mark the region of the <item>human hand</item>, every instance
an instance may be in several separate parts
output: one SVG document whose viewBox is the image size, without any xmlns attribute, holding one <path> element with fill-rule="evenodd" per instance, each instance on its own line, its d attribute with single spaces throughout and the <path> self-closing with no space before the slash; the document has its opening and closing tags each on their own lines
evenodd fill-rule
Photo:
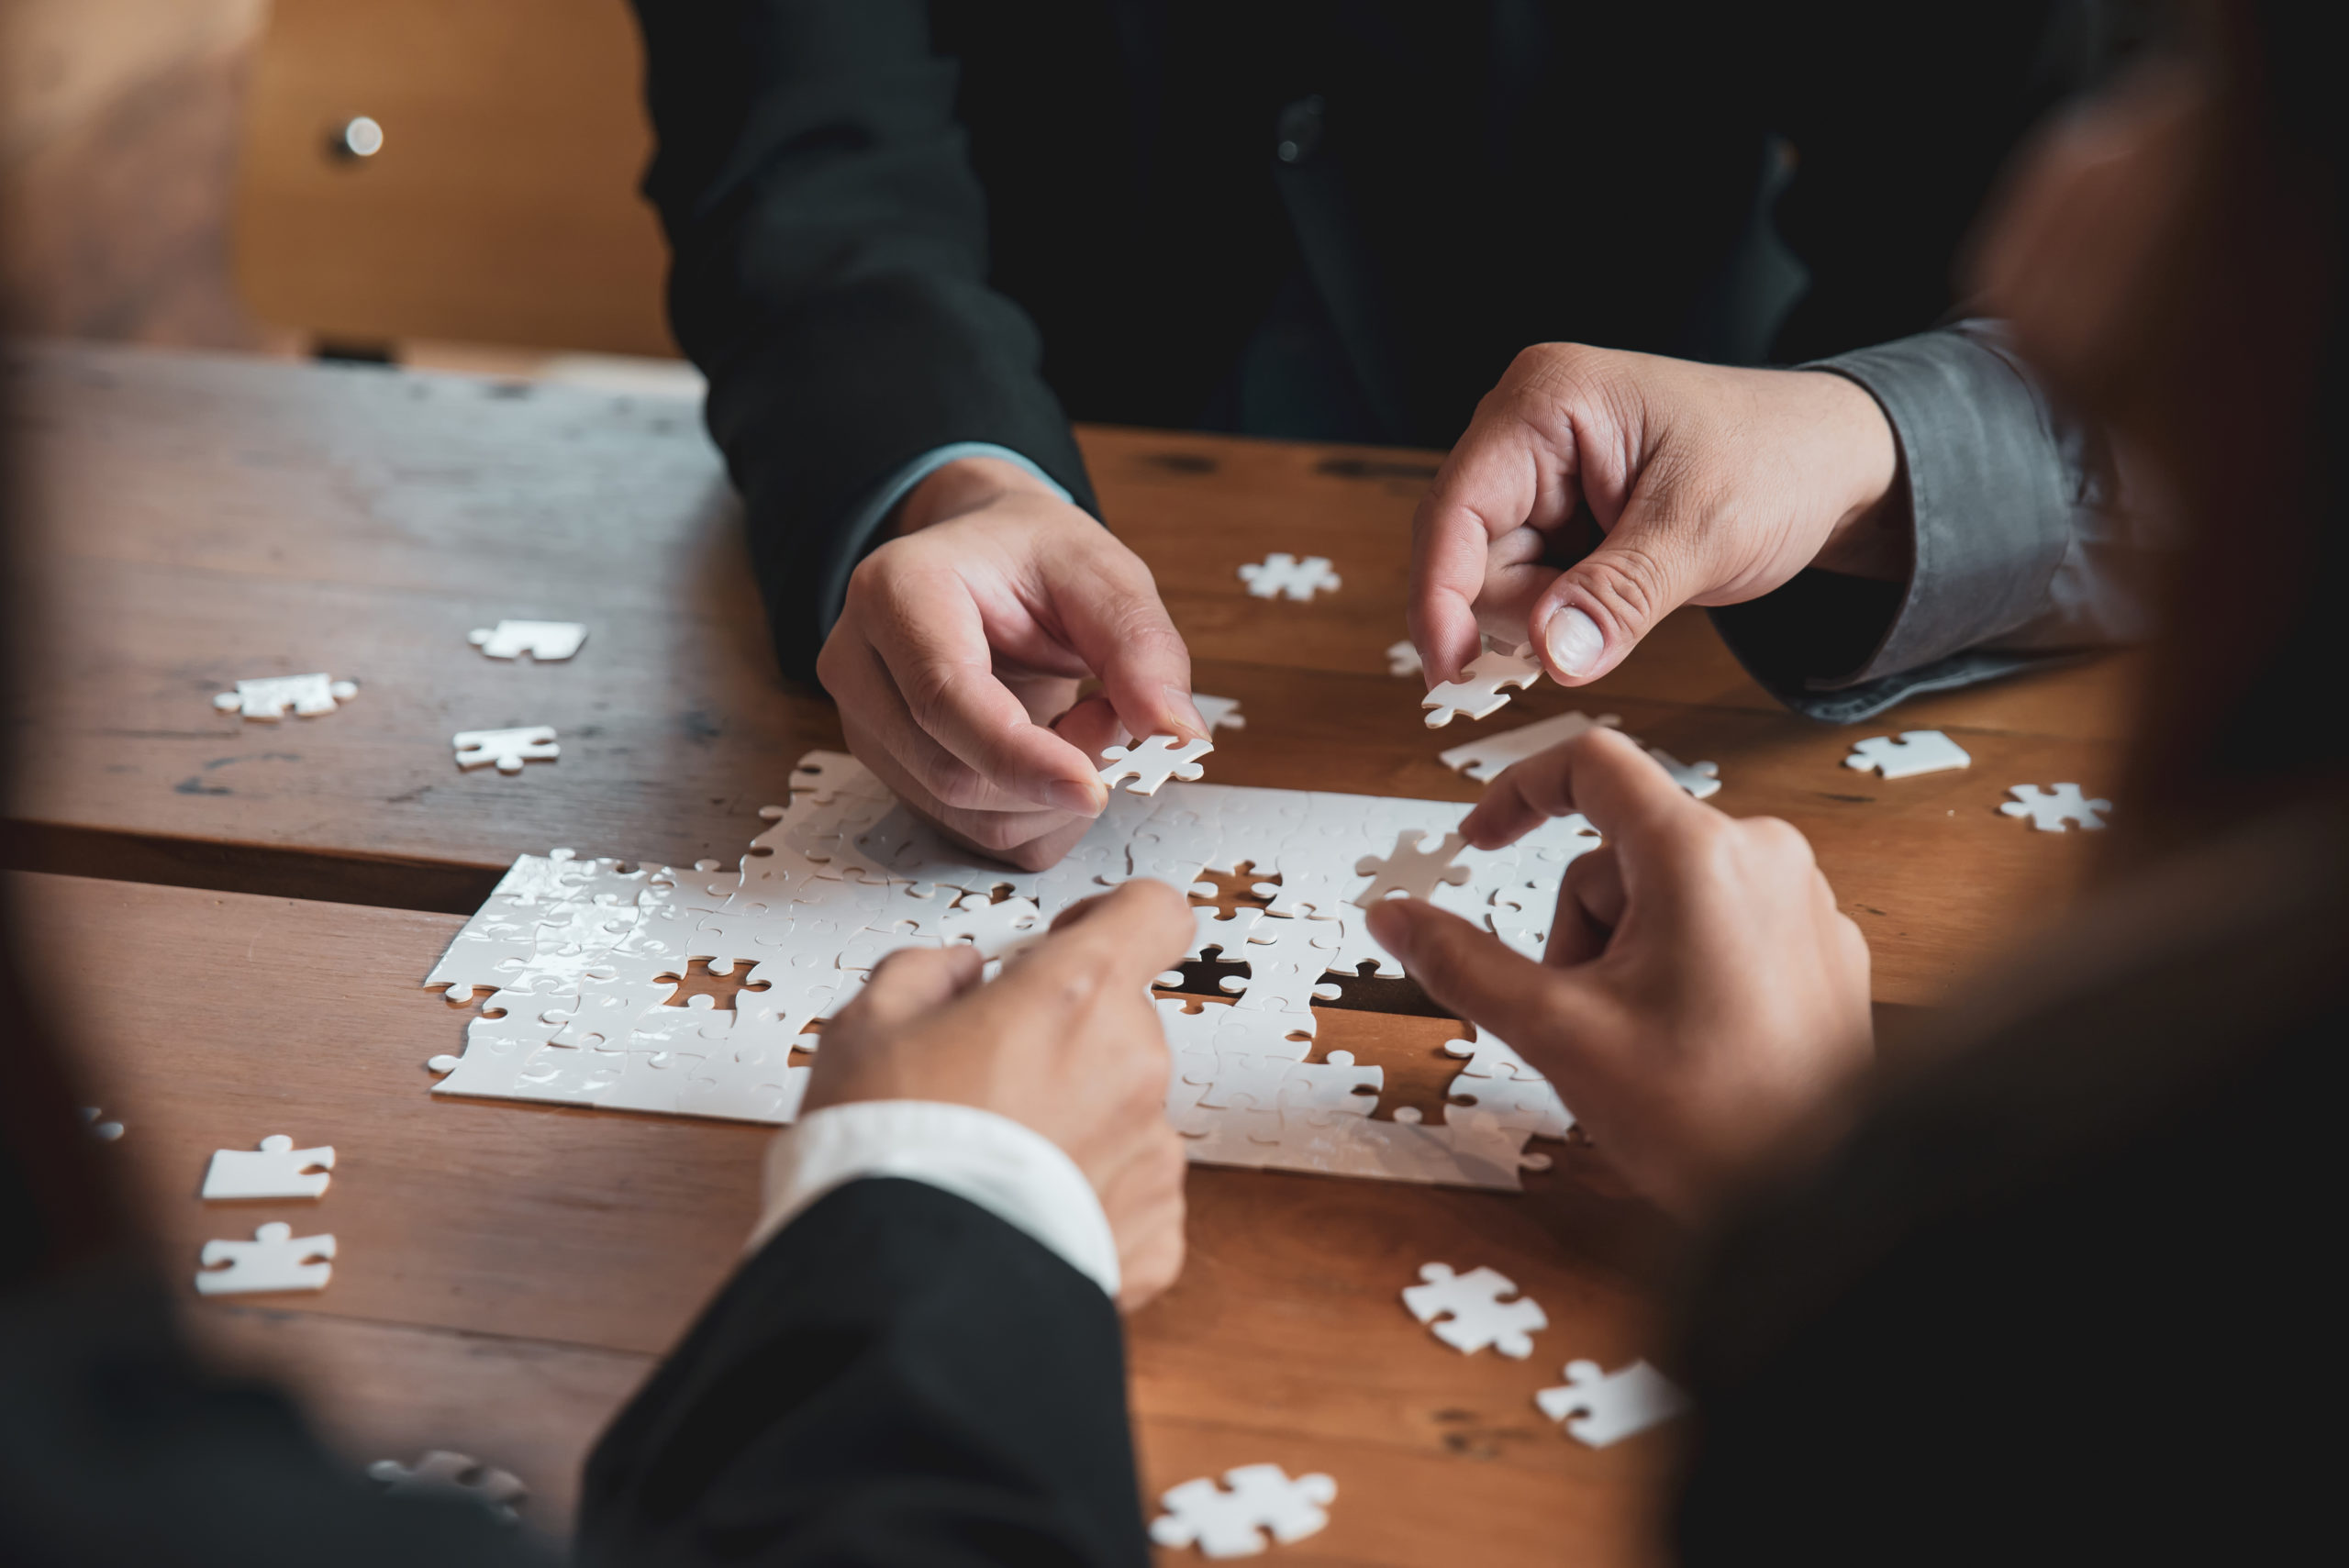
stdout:
<svg viewBox="0 0 2349 1568">
<path fill-rule="evenodd" d="M 900 515 L 899 536 L 869 554 L 852 576 L 843 610 L 818 661 L 818 678 L 837 702 L 849 748 L 913 809 L 963 844 L 1030 870 L 1053 865 L 1082 835 L 1108 801 L 1096 760 L 1119 729 L 1203 739 L 1208 732 L 1189 697 L 1189 658 L 1141 560 L 1092 518 L 1014 464 L 983 457 L 949 463 L 914 490 Z M 1103 692 L 1078 703 L 1078 681 L 1100 677 Z"/>
<path fill-rule="evenodd" d="M 1177 962 L 1194 930 L 1187 903 L 1166 884 L 1141 878 L 1063 913 L 1048 938 L 1023 951 L 992 984 L 980 984 L 981 958 L 970 946 L 902 950 L 884 959 L 859 996 L 827 1027 L 803 1103 L 806 1110 L 862 1100 L 909 1099 L 969 1105 L 1019 1121 L 1062 1148 L 1092 1183 L 1118 1242 L 1122 1308 L 1131 1311 L 1164 1290 L 1178 1274 L 1184 1256 L 1184 1152 L 1164 1115 L 1170 1057 L 1148 990 L 1152 977 Z"/>
<path fill-rule="evenodd" d="M 1831 373 L 1727 368 L 1565 343 L 1525 349 L 1480 406 L 1417 511 L 1409 626 L 1431 684 L 1456 677 L 1480 650 L 1479 629 L 1512 642 L 1532 641 L 1549 674 L 1564 685 L 1583 684 L 1609 672 L 1669 612 L 1684 604 L 1725 605 L 1761 596 L 1812 564 L 1857 575 L 1896 578 L 1907 570 L 1906 539 L 1886 526 L 1898 455 L 1890 427 L 1874 399 L 1855 384 Z M 1563 573 L 1542 556 L 1583 506 L 1607 536 L 1590 555 Z"/>
<path fill-rule="evenodd" d="M 1462 832 L 1480 849 L 1513 842 L 1544 817 L 1582 811 L 1608 840 L 1567 865 L 1544 962 L 1533 963 L 1458 917 L 1415 899 L 1374 905 L 1370 929 L 1436 1001 L 1506 1040 L 1552 1081 L 1600 1150 L 1648 1196 L 1683 1216 L 1702 1216 L 1756 1163 L 1809 1127 L 1872 1056 L 1868 949 L 1855 924 L 1841 914 L 1802 835 L 1777 818 L 1733 819 L 1688 797 L 1635 743 L 1609 730 L 1592 730 L 1505 770 L 1462 824 Z"/>
</svg>

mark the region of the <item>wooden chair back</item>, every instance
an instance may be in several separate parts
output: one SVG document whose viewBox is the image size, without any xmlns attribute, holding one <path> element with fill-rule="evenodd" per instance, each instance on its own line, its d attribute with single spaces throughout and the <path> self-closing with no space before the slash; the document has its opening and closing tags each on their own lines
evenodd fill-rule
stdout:
<svg viewBox="0 0 2349 1568">
<path fill-rule="evenodd" d="M 233 239 L 238 284 L 257 317 L 331 340 L 385 345 L 425 339 L 650 355 L 676 354 L 662 309 L 666 252 L 654 214 L 635 190 L 651 147 L 641 97 L 641 44 L 624 0 L 274 0 L 250 89 L 240 149 Z M 380 128 L 380 148 L 362 157 L 346 144 L 346 128 L 363 117 Z M 347 140 L 364 148 L 364 128 Z"/>
</svg>

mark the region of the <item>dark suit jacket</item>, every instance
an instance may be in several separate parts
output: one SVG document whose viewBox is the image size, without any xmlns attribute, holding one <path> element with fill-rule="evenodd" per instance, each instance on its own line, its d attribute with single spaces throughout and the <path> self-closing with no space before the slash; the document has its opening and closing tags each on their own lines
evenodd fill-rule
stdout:
<svg viewBox="0 0 2349 1568">
<path fill-rule="evenodd" d="M 1518 350 L 1553 339 L 1727 360 L 1814 361 L 1927 332 L 1951 310 L 1953 261 L 1987 190 L 2024 129 L 2114 50 L 2100 0 L 1990 0 L 1961 10 L 1835 0 L 1742 6 L 1724 0 L 1428 0 L 1355 4 L 1143 0 L 640 0 L 659 152 L 644 183 L 673 240 L 672 317 L 680 342 L 711 377 L 708 419 L 742 493 L 784 668 L 807 675 L 864 539 L 843 536 L 863 502 L 908 462 L 951 442 L 989 441 L 1021 452 L 1092 506 L 1068 419 L 1448 446 Z M 2026 376 L 1980 340 L 1943 337 L 1881 363 L 1836 361 L 1887 404 L 1924 505 L 1923 588 L 1866 602 L 1838 642 L 1780 646 L 1818 607 L 1736 632 L 1765 683 L 1801 702 L 1808 680 L 1854 688 L 2031 626 L 2077 520 L 2078 464 Z M 1837 717 L 1891 700 L 1882 693 L 1815 705 Z"/>
</svg>

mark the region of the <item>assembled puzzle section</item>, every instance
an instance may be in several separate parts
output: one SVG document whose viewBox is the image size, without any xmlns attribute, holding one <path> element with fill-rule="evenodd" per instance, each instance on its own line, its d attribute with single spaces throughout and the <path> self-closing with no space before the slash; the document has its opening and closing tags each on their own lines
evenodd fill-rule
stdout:
<svg viewBox="0 0 2349 1568">
<path fill-rule="evenodd" d="M 1581 817 L 1556 819 L 1498 851 L 1464 847 L 1457 833 L 1460 804 L 1170 782 L 1154 797 L 1113 790 L 1101 817 L 1057 866 L 1037 873 L 972 862 L 911 814 L 852 757 L 814 751 L 796 767 L 788 803 L 762 811 L 766 825 L 736 866 L 631 867 L 564 851 L 519 858 L 425 979 L 457 1003 L 487 1000 L 466 1022 L 463 1051 L 433 1057 L 434 1093 L 782 1124 L 795 1118 L 824 1022 L 852 1000 L 875 964 L 897 948 L 970 943 L 994 962 L 1013 962 L 1064 907 L 1136 876 L 1186 888 L 1252 865 L 1272 900 L 1266 910 L 1198 908 L 1194 953 L 1219 950 L 1230 1001 L 1171 996 L 1157 1002 L 1172 1050 L 1167 1113 L 1193 1161 L 1509 1190 L 1549 1162 L 1528 1140 L 1564 1137 L 1573 1119 L 1531 1069 L 1497 1070 L 1503 1046 L 1477 1047 L 1439 1122 L 1378 1115 L 1383 1073 L 1340 1052 L 1314 1062 L 1315 1008 L 1364 972 L 1402 973 L 1369 936 L 1361 901 L 1406 875 L 1442 906 L 1538 957 L 1565 865 L 1599 841 Z M 701 995 L 677 1006 L 680 980 L 696 961 L 740 983 L 726 1007 Z"/>
</svg>

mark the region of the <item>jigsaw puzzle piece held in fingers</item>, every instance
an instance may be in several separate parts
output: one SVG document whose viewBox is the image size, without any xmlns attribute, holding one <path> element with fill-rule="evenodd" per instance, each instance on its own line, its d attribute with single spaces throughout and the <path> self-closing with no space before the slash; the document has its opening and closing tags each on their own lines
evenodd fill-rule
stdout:
<svg viewBox="0 0 2349 1568">
<path fill-rule="evenodd" d="M 1197 760 L 1215 750 L 1211 742 L 1204 739 L 1181 740 L 1170 734 L 1152 735 L 1130 746 L 1106 747 L 1101 755 L 1109 760 L 1098 772 L 1102 784 L 1113 789 L 1122 784 L 1129 794 L 1152 795 L 1171 778 L 1197 781 L 1204 772 Z"/>
<path fill-rule="evenodd" d="M 1461 680 L 1441 683 L 1428 691 L 1421 700 L 1428 728 L 1445 728 L 1458 716 L 1481 720 L 1509 702 L 1509 688 L 1524 689 L 1540 678 L 1542 668 L 1527 643 L 1508 651 L 1488 647 L 1465 667 Z"/>
</svg>

